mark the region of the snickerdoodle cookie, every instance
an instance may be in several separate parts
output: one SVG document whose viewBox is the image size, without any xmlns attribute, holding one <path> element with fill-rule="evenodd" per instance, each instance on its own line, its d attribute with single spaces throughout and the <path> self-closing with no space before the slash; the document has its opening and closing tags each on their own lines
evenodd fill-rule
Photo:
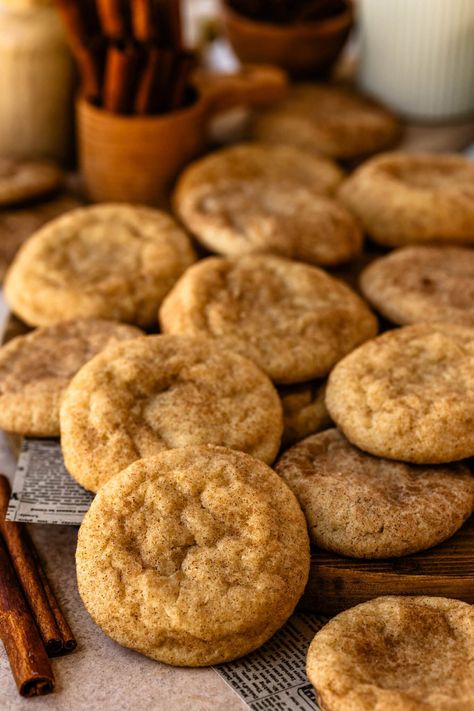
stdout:
<svg viewBox="0 0 474 711">
<path fill-rule="evenodd" d="M 307 438 L 289 449 L 278 462 L 276 470 L 285 480 L 297 497 L 305 513 L 313 542 L 322 548 L 347 556 L 362 558 L 381 558 L 407 555 L 433 546 L 452 536 L 471 514 L 474 508 L 474 479 L 467 467 L 460 465 L 422 467 L 373 457 L 354 447 L 334 428 Z"/>
<path fill-rule="evenodd" d="M 46 161 L 21 161 L 5 158 L 0 158 L 0 206 L 5 206 L 25 201 L 42 196 L 60 187 L 64 176 L 60 168 L 54 163 Z"/>
<path fill-rule="evenodd" d="M 278 392 L 282 403 L 284 427 L 282 445 L 289 445 L 323 429 L 330 426 L 330 420 L 325 403 L 325 379 L 303 383 L 278 387 Z"/>
<path fill-rule="evenodd" d="M 69 195 L 61 195 L 52 199 L 31 205 L 5 208 L 0 211 L 0 281 L 2 281 L 20 246 L 36 231 L 49 221 L 70 210 L 80 207 L 83 203 L 79 200 Z"/>
<path fill-rule="evenodd" d="M 399 246 L 411 243 L 422 243 L 433 242 L 474 244 L 474 164 L 459 154 L 445 154 L 401 153 L 393 152 L 374 157 L 365 163 L 344 182 L 339 191 L 339 197 L 360 220 L 372 239 L 382 245 Z"/>
<path fill-rule="evenodd" d="M 76 560 L 79 591 L 88 612 L 105 633 L 121 644 L 160 661 L 179 666 L 203 666 L 223 662 L 243 655 L 262 645 L 290 616 L 303 592 L 309 573 L 309 544 L 304 516 L 294 496 L 284 482 L 266 465 L 245 454 L 214 446 L 201 446 L 173 450 L 134 463 L 107 483 L 98 493 L 80 528 Z"/>
<path fill-rule="evenodd" d="M 59 408 L 65 390 L 71 379 L 80 368 L 94 356 L 108 346 L 143 335 L 141 331 L 135 327 L 104 320 L 76 320 L 38 329 L 24 336 L 19 336 L 0 348 L 0 429 L 28 436 L 59 436 Z"/>
<path fill-rule="evenodd" d="M 309 648 L 307 660 L 307 674 L 316 691 L 317 698 L 321 708 L 327 711 L 474 711 L 474 606 L 457 600 L 439 597 L 416 597 L 390 596 L 377 598 L 345 611 L 335 617 L 316 634 Z"/>
<path fill-rule="evenodd" d="M 174 197 L 175 209 L 184 223 L 208 249 L 226 256 L 236 256 L 257 252 L 271 253 L 319 265 L 335 265 L 353 258 L 362 249 L 362 234 L 359 224 L 346 208 L 328 197 L 342 179 L 342 172 L 329 160 L 316 157 L 292 147 L 276 145 L 243 144 L 220 150 L 192 164 L 180 178 Z"/>
<path fill-rule="evenodd" d="M 276 105 L 255 115 L 250 128 L 250 135 L 260 141 L 281 144 L 289 144 L 297 146 L 309 152 L 338 159 L 347 159 L 358 158 L 384 149 L 394 144 L 401 135 L 400 122 L 387 110 L 361 94 L 334 85 L 320 84 L 298 84 L 291 88 L 285 99 Z"/>
<path fill-rule="evenodd" d="M 38 231 L 23 245 L 6 276 L 5 287 L 6 298 L 13 311 L 26 322 L 32 325 L 48 325 L 63 320 L 77 318 L 106 318 L 146 325 L 156 320 L 156 311 L 163 298 L 180 275 L 195 258 L 189 239 L 170 216 L 155 209 L 122 204 L 102 204 L 74 210 L 52 221 Z"/>
<path fill-rule="evenodd" d="M 331 417 L 351 442 L 366 451 L 377 456 L 415 463 L 444 463 L 474 456 L 474 328 L 465 327 L 441 322 L 417 324 L 389 331 L 359 347 L 338 363 L 330 375 L 326 392 L 326 404 Z"/>
<path fill-rule="evenodd" d="M 377 332 L 376 319 L 366 305 L 349 287 L 315 267 L 268 255 L 247 255 L 237 259 L 209 258 L 201 261 L 186 272 L 164 302 L 160 311 L 160 322 L 165 332 L 213 337 L 230 350 L 240 353 L 255 361 L 275 382 L 288 384 L 302 382 L 324 376 L 341 357 Z"/>
<path fill-rule="evenodd" d="M 474 249 L 458 247 L 408 246 L 397 250 L 372 262 L 361 274 L 360 285 L 365 296 L 378 311 L 393 323 L 402 325 L 425 321 L 446 321 L 474 327 Z"/>
<path fill-rule="evenodd" d="M 62 446 L 66 467 L 74 478 L 86 488 L 95 491 L 111 477 L 137 459 L 157 454 L 164 450 L 191 445 L 214 444 L 244 451 L 271 464 L 278 451 L 282 430 L 281 404 L 272 383 L 254 363 L 236 354 L 223 350 L 212 340 L 169 335 L 145 337 L 107 349 L 86 364 L 73 379 L 64 397 L 60 417 Z"/>
</svg>

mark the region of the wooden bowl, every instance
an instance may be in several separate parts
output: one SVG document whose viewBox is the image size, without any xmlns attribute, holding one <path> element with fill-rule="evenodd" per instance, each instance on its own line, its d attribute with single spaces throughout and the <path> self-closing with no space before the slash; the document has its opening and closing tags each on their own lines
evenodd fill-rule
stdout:
<svg viewBox="0 0 474 711">
<path fill-rule="evenodd" d="M 238 58 L 243 62 L 271 64 L 279 66 L 296 78 L 306 78 L 326 75 L 335 63 L 347 39 L 353 25 L 354 15 L 351 1 L 347 0 L 345 10 L 339 14 L 320 21 L 299 23 L 288 25 L 278 25 L 254 20 L 238 13 L 232 8 L 227 0 L 221 0 L 221 14 L 225 32 Z"/>
</svg>

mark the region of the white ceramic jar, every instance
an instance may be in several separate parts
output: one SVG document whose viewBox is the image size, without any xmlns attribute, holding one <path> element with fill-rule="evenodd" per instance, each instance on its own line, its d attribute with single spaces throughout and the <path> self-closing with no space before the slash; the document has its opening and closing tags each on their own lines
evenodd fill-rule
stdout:
<svg viewBox="0 0 474 711">
<path fill-rule="evenodd" d="M 0 155 L 22 159 L 35 158 L 47 158 L 63 161 L 70 151 L 72 140 L 73 97 L 75 81 L 75 71 L 61 23 L 52 0 L 0 0 Z"/>
<path fill-rule="evenodd" d="M 359 0 L 358 7 L 361 38 L 361 56 L 359 70 L 359 83 L 364 90 L 377 97 L 403 115 L 416 119 L 437 120 L 467 116 L 474 113 L 474 0 Z"/>
</svg>

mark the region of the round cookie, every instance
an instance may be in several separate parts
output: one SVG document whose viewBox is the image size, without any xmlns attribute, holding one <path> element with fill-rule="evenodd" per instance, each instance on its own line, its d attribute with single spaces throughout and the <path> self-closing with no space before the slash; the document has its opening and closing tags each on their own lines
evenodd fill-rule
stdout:
<svg viewBox="0 0 474 711">
<path fill-rule="evenodd" d="M 397 142 L 401 133 L 400 123 L 395 116 L 375 102 L 360 94 L 334 85 L 305 83 L 293 86 L 283 100 L 276 105 L 255 115 L 250 125 L 250 135 L 259 141 L 273 143 L 294 145 L 308 152 L 338 159 L 355 159 L 384 149 Z"/>
<path fill-rule="evenodd" d="M 57 164 L 46 161 L 28 161 L 21 162 L 6 158 L 0 158 L 0 206 L 6 206 L 40 197 L 59 188 L 63 180 L 63 173 Z"/>
<path fill-rule="evenodd" d="M 106 484 L 97 495 L 80 528 L 76 559 L 79 592 L 87 609 L 96 623 L 114 640 L 154 659 L 178 666 L 203 666 L 224 662 L 248 653 L 266 642 L 290 616 L 303 592 L 309 574 L 309 544 L 304 517 L 294 496 L 284 482 L 266 465 L 245 454 L 214 446 L 200 446 L 169 451 L 157 456 L 137 461 Z"/>
<path fill-rule="evenodd" d="M 342 172 L 330 161 L 310 155 L 293 147 L 276 145 L 243 144 L 220 150 L 192 164 L 180 178 L 174 196 L 175 209 L 186 226 L 205 247 L 219 254 L 233 257 L 251 253 L 265 252 L 320 265 L 335 265 L 349 260 L 361 252 L 362 244 L 362 232 L 354 217 L 344 207 L 328 197 L 342 179 Z"/>
<path fill-rule="evenodd" d="M 159 304 L 181 274 L 194 260 L 195 256 L 187 236 L 167 214 L 151 208 L 121 204 L 102 204 L 74 210 L 52 221 L 35 233 L 21 248 L 6 276 L 5 293 L 7 301 L 14 312 L 28 324 L 41 326 L 76 318 L 104 318 L 146 325 L 154 322 Z"/>
<path fill-rule="evenodd" d="M 409 326 L 389 331 L 363 345 L 339 362 L 330 375 L 326 392 L 326 403 L 330 416 L 351 442 L 360 448 L 376 456 L 421 464 L 446 463 L 474 456 L 474 329 L 446 323 L 428 323 Z"/>
<path fill-rule="evenodd" d="M 315 689 L 318 702 L 325 711 L 395 711 L 472 711 L 474 695 L 474 607 L 458 600 L 439 597 L 418 597 L 388 596 L 374 599 L 343 612 L 331 620 L 316 634 L 309 648 L 307 659 L 307 674 Z"/>
<path fill-rule="evenodd" d="M 276 471 L 288 484 L 298 499 L 305 513 L 312 541 L 322 548 L 346 556 L 361 558 L 383 558 L 406 555 L 432 547 L 454 535 L 474 510 L 474 478 L 467 467 L 460 465 L 422 467 L 373 457 L 352 446 L 335 428 L 309 437 L 295 445 L 284 454 L 276 466 Z"/>
<path fill-rule="evenodd" d="M 282 438 L 282 444 L 287 446 L 329 426 L 331 422 L 325 404 L 325 381 L 320 380 L 297 384 L 278 387 L 278 392 L 282 403 L 284 427 Z"/>
<path fill-rule="evenodd" d="M 276 383 L 298 383 L 325 376 L 331 368 L 341 357 L 377 332 L 376 319 L 362 300 L 348 287 L 318 268 L 269 255 L 247 255 L 238 259 L 210 258 L 201 261 L 186 272 L 164 302 L 160 311 L 160 321 L 164 332 L 213 337 L 228 349 L 242 354 L 257 363 Z"/>
<path fill-rule="evenodd" d="M 76 372 L 94 356 L 108 346 L 143 335 L 142 331 L 134 327 L 105 320 L 76 320 L 38 329 L 26 335 L 16 337 L 0 348 L 0 428 L 10 432 L 32 437 L 59 437 L 59 408 L 65 389 Z"/>
<path fill-rule="evenodd" d="M 389 246 L 401 246 L 406 244 L 434 242 L 474 244 L 474 164 L 460 154 L 404 153 L 393 152 L 374 157 L 365 163 L 342 184 L 337 196 L 360 220 L 368 233 L 376 243 Z"/>
<path fill-rule="evenodd" d="M 10 264 L 21 245 L 37 230 L 50 220 L 70 210 L 80 207 L 83 203 L 71 195 L 61 195 L 52 199 L 24 207 L 5 208 L 0 211 L 0 281 L 2 281 Z"/>
<path fill-rule="evenodd" d="M 402 325 L 425 321 L 447 321 L 473 327 L 474 323 L 474 250 L 460 247 L 409 246 L 395 250 L 391 253 L 372 262 L 361 274 L 360 284 L 363 294 L 376 309 L 391 322 Z"/>
<path fill-rule="evenodd" d="M 245 451 L 269 463 L 273 461 L 279 449 L 283 426 L 281 406 L 276 390 L 262 371 L 250 361 L 236 354 L 225 351 L 211 340 L 168 335 L 147 337 L 111 347 L 87 363 L 73 379 L 65 395 L 60 413 L 61 441 L 66 468 L 77 481 L 88 490 L 96 491 L 111 477 L 139 458 L 155 455 L 164 450 L 192 445 L 213 444 Z"/>
</svg>

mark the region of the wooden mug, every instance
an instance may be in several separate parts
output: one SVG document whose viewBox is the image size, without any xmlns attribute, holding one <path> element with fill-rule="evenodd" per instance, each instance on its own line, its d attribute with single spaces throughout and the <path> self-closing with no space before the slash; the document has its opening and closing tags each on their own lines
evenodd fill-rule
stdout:
<svg viewBox="0 0 474 711">
<path fill-rule="evenodd" d="M 267 105 L 283 97 L 287 88 L 286 74 L 274 67 L 248 65 L 235 75 L 212 74 L 201 71 L 196 72 L 193 81 L 196 98 L 188 107 L 159 116 L 125 116 L 106 111 L 81 98 L 77 102 L 77 119 L 79 162 L 88 195 L 94 201 L 125 201 L 155 206 L 164 204 L 167 191 L 183 167 L 202 152 L 206 145 L 209 122 L 217 113 L 239 105 Z"/>
</svg>

